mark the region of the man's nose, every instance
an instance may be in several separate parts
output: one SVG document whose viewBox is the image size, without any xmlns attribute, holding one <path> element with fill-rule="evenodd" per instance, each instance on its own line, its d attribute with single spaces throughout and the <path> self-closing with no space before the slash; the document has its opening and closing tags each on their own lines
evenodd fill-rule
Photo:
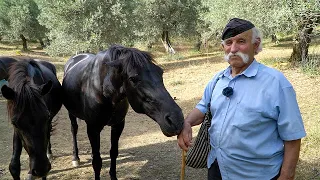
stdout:
<svg viewBox="0 0 320 180">
<path fill-rule="evenodd" d="M 235 53 L 239 51 L 239 50 L 238 46 L 236 42 L 233 42 L 231 45 L 231 50 L 230 51 L 231 53 Z"/>
</svg>

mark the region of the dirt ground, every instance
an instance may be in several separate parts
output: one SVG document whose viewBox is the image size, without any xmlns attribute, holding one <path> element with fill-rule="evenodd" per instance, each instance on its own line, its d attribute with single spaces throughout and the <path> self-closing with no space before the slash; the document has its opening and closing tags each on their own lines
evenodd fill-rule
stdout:
<svg viewBox="0 0 320 180">
<path fill-rule="evenodd" d="M 117 163 L 118 173 L 119 180 L 158 179 L 179 179 L 180 173 L 181 157 L 181 152 L 176 143 L 176 137 L 167 138 L 161 132 L 156 123 L 146 116 L 138 114 L 131 110 L 128 114 L 126 126 L 121 137 L 119 155 Z M 52 137 L 52 147 L 54 158 L 52 161 L 52 169 L 47 179 L 77 179 L 82 180 L 93 179 L 93 170 L 91 166 L 91 148 L 85 130 L 86 122 L 80 122 L 78 135 L 79 151 L 81 162 L 79 168 L 73 168 L 71 163 L 72 157 L 72 139 L 70 129 L 70 125 L 67 118 L 66 110 L 64 107 L 58 115 L 58 124 L 55 133 Z M 0 138 L 1 136 L 0 173 L 0 179 L 12 179 L 8 170 L 8 166 L 11 155 L 11 150 L 12 128 L 5 117 L 1 119 L 0 127 L 1 131 Z M 109 160 L 110 136 L 110 127 L 105 127 L 101 134 L 101 151 L 103 162 L 103 167 L 101 175 L 102 179 L 110 179 L 108 174 L 110 159 Z M 186 176 L 189 179 L 204 179 L 206 171 L 202 170 L 195 170 L 191 169 L 186 171 Z M 26 153 L 23 149 L 23 154 L 21 158 L 22 170 L 21 177 L 26 177 L 28 169 L 28 158 Z M 1 114 L 5 113 L 5 103 L 1 100 Z"/>
<path fill-rule="evenodd" d="M 117 173 L 119 180 L 176 180 L 180 179 L 181 165 L 181 151 L 177 144 L 176 137 L 165 137 L 160 130 L 158 125 L 152 120 L 144 115 L 138 114 L 130 109 L 127 116 L 125 128 L 120 138 L 119 151 L 119 155 L 117 163 Z M 164 82 L 170 94 L 177 99 L 176 101 L 181 108 L 186 116 L 193 108 L 201 97 L 205 86 L 215 73 L 228 66 L 222 59 L 220 53 L 203 56 L 196 56 L 177 61 L 166 62 L 161 64 L 165 71 L 164 76 Z M 299 162 L 296 179 L 315 179 L 319 178 L 320 166 L 319 153 L 316 149 L 317 145 L 313 143 L 318 141 L 318 137 L 317 133 L 319 128 L 319 107 L 320 100 L 312 97 L 312 93 L 316 93 L 320 94 L 319 85 L 320 81 L 320 77 L 311 78 L 294 70 L 286 70 L 285 74 L 293 84 L 297 91 L 298 101 L 306 101 L 300 105 L 304 117 L 307 131 L 310 138 L 303 142 L 303 148 Z M 48 179 L 57 179 L 70 180 L 72 179 L 83 180 L 93 179 L 93 170 L 91 166 L 91 148 L 86 133 L 86 125 L 83 121 L 79 124 L 78 143 L 81 162 L 79 168 L 73 168 L 71 163 L 72 155 L 72 140 L 69 120 L 66 109 L 63 107 L 56 117 L 57 124 L 55 132 L 51 138 L 53 154 L 52 167 Z M 6 110 L 6 100 L 0 98 L 0 179 L 12 179 L 8 169 L 11 156 L 12 144 L 12 126 L 7 119 Z M 110 127 L 105 127 L 101 134 L 101 154 L 103 162 L 103 166 L 101 174 L 101 179 L 110 179 L 108 173 L 110 160 L 109 155 L 110 143 Z M 195 169 L 187 167 L 185 173 L 185 180 L 205 180 L 207 176 L 207 169 Z M 25 178 L 28 170 L 28 157 L 23 149 L 21 160 L 21 178 Z M 194 132 L 198 131 L 198 127 L 194 127 Z M 313 87 L 314 92 L 310 92 Z"/>
</svg>

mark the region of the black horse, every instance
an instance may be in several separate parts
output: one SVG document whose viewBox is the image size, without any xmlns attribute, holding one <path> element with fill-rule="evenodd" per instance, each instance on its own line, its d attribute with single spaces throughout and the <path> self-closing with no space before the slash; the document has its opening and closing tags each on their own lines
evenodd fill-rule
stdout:
<svg viewBox="0 0 320 180">
<path fill-rule="evenodd" d="M 9 86 L 5 85 L 1 88 L 2 94 L 8 101 L 7 105 L 9 117 L 14 128 L 13 145 L 13 152 L 11 161 L 9 167 L 9 169 L 13 179 L 20 179 L 20 157 L 23 146 L 29 155 L 30 178 L 37 177 L 42 177 L 42 179 L 46 179 L 47 174 L 52 167 L 46 154 L 49 143 L 51 126 L 52 119 L 60 109 L 62 105 L 61 94 L 62 92 L 61 85 L 57 79 L 55 72 L 51 69 L 55 69 L 53 65 L 47 62 L 41 63 L 31 59 L 27 59 L 14 62 L 9 71 Z"/>
<path fill-rule="evenodd" d="M 74 145 L 73 146 L 73 161 L 79 161 L 76 136 L 78 128 L 76 118 L 85 120 L 87 127 L 87 134 L 89 138 L 92 149 L 92 164 L 95 175 L 95 179 L 100 179 L 100 173 L 102 165 L 102 160 L 100 156 L 100 133 L 105 125 L 111 126 L 111 148 L 110 152 L 111 162 L 109 174 L 112 180 L 117 179 L 116 174 L 116 159 L 118 155 L 118 141 L 124 127 L 126 114 L 130 103 L 134 111 L 138 113 L 142 113 L 147 115 L 158 123 L 164 135 L 169 136 L 173 136 L 179 134 L 182 129 L 184 117 L 180 108 L 174 101 L 165 88 L 163 82 L 163 70 L 155 64 L 150 54 L 137 49 L 114 45 L 107 50 L 99 52 L 97 55 L 89 54 L 81 54 L 70 58 L 65 66 L 64 79 L 62 85 L 64 93 L 64 105 L 68 109 L 71 122 Z"/>
<path fill-rule="evenodd" d="M 12 57 L 8 56 L 1 56 L 0 59 L 0 89 L 5 83 L 6 85 L 9 83 L 7 83 L 9 76 L 9 70 L 12 65 L 16 62 L 21 60 L 30 59 L 29 57 L 19 56 Z M 34 59 L 34 60 L 51 70 L 54 75 L 56 76 L 56 70 L 55 66 L 51 63 L 43 60 L 38 59 Z M 49 143 L 47 151 L 47 155 L 49 159 L 52 157 L 51 144 L 49 140 Z M 1 95 L 1 91 L 0 93 Z M 52 127 L 51 128 L 52 130 Z"/>
</svg>

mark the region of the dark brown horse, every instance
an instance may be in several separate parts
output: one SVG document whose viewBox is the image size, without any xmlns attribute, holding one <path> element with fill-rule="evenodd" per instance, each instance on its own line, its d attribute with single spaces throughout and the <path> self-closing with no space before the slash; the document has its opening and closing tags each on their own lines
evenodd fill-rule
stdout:
<svg viewBox="0 0 320 180">
<path fill-rule="evenodd" d="M 48 62 L 40 63 L 34 60 L 29 59 L 27 60 L 21 60 L 13 63 L 9 71 L 9 78 L 8 80 L 9 86 L 5 85 L 0 89 L 3 95 L 8 101 L 8 111 L 9 117 L 14 128 L 13 145 L 13 152 L 11 161 L 9 167 L 9 169 L 13 179 L 20 179 L 20 157 L 23 146 L 29 155 L 29 174 L 35 177 L 42 177 L 42 179 L 46 179 L 47 174 L 51 168 L 51 165 L 46 154 L 49 143 L 51 126 L 52 119 L 60 109 L 62 105 L 61 96 L 61 86 L 53 70 L 54 66 Z"/>
<path fill-rule="evenodd" d="M 9 71 L 10 67 L 16 62 L 21 60 L 30 59 L 29 57 L 21 56 L 12 56 L 14 57 L 6 56 L 1 56 L 0 59 L 0 90 L 3 85 L 8 85 Z M 47 68 L 52 71 L 52 72 L 56 77 L 56 70 L 55 66 L 51 63 L 43 60 L 37 59 L 33 59 L 36 61 Z M 51 144 L 49 140 L 49 143 L 47 151 L 47 155 L 49 159 L 52 157 Z M 0 95 L 2 95 L 1 91 L 0 91 Z"/>
<path fill-rule="evenodd" d="M 145 114 L 158 123 L 164 135 L 169 136 L 173 136 L 179 134 L 182 129 L 184 117 L 181 110 L 169 94 L 164 86 L 162 77 L 163 73 L 162 69 L 154 63 L 150 54 L 133 48 L 127 48 L 120 46 L 111 46 L 108 50 L 99 52 L 97 55 L 91 54 L 82 54 L 72 57 L 68 61 L 65 67 L 65 73 L 62 85 L 64 93 L 64 105 L 68 109 L 71 122 L 74 141 L 74 152 L 73 150 L 74 161 L 79 161 L 76 136 L 78 128 L 76 118 L 79 118 L 85 121 L 87 125 L 87 134 L 89 138 L 92 149 L 92 164 L 94 171 L 95 179 L 100 179 L 100 173 L 102 165 L 102 160 L 100 156 L 100 133 L 105 125 L 111 126 L 111 148 L 110 152 L 111 162 L 109 174 L 112 180 L 117 179 L 116 174 L 116 159 L 118 155 L 118 141 L 124 127 L 126 114 L 130 103 L 135 112 Z"/>
</svg>

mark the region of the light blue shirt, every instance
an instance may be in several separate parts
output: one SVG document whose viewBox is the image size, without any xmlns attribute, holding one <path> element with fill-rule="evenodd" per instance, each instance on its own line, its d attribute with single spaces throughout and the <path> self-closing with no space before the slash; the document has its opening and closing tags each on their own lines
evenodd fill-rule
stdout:
<svg viewBox="0 0 320 180">
<path fill-rule="evenodd" d="M 211 111 L 213 116 L 209 130 L 210 138 L 211 150 L 209 154 L 207 163 L 208 169 L 217 157 L 221 174 L 223 179 L 238 180 L 248 180 L 250 179 L 269 180 L 278 174 L 283 161 L 284 149 L 284 141 L 300 139 L 306 135 L 300 111 L 297 103 L 295 91 L 290 83 L 281 72 L 261 64 L 254 60 L 246 70 L 237 76 L 232 77 L 230 67 L 218 74 L 208 83 L 201 101 L 195 106 L 204 114 L 207 110 L 207 104 L 211 95 Z M 222 94 L 223 89 L 228 86 L 233 88 L 233 95 L 228 98 Z M 212 89 L 216 78 L 219 78 L 213 92 Z"/>
<path fill-rule="evenodd" d="M 1 89 L 3 85 L 7 85 L 8 87 L 8 81 L 4 80 L 6 79 L 1 79 L 3 80 L 0 80 L 0 92 L 1 94 Z"/>
</svg>

